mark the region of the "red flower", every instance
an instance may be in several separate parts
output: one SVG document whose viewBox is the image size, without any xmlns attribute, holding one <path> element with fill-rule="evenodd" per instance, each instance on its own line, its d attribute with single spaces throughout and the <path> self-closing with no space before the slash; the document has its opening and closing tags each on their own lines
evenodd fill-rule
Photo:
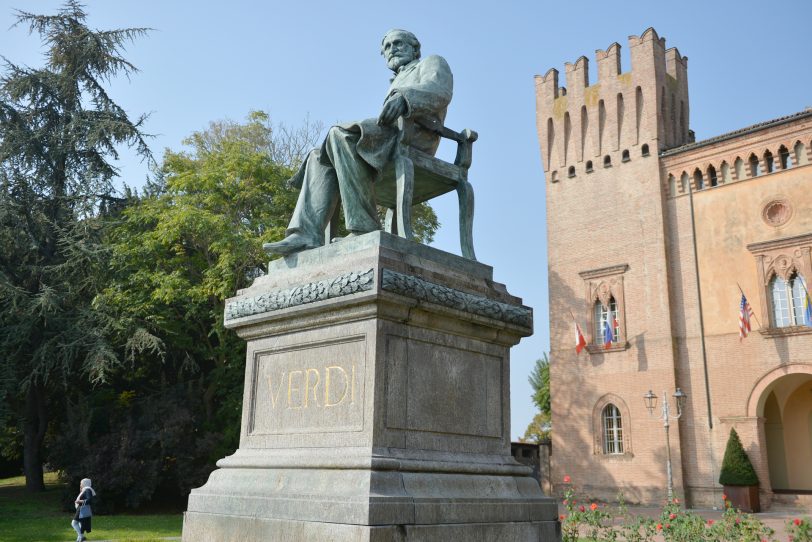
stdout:
<svg viewBox="0 0 812 542">
<path fill-rule="evenodd" d="M 562 515 L 559 516 L 559 518 L 561 521 L 565 520 L 566 516 L 562 514 Z"/>
<path fill-rule="evenodd" d="M 795 518 L 793 521 L 794 525 L 799 526 L 800 526 L 801 522 L 802 521 L 798 518 Z"/>
<path fill-rule="evenodd" d="M 571 483 L 571 477 L 569 475 L 565 475 L 563 479 L 563 482 L 569 484 L 567 483 Z"/>
<path fill-rule="evenodd" d="M 714 520 L 712 519 L 708 519 L 707 522 L 708 526 L 712 526 L 714 524 Z"/>
<path fill-rule="evenodd" d="M 580 511 L 583 512 L 585 511 L 585 507 L 582 505 L 580 505 L 579 508 Z"/>
<path fill-rule="evenodd" d="M 656 526 L 657 531 L 658 530 L 662 530 L 663 526 L 662 523 L 658 523 Z"/>
<path fill-rule="evenodd" d="M 740 518 L 736 518 L 735 520 L 735 524 L 738 524 L 736 525 L 740 524 Z"/>
<path fill-rule="evenodd" d="M 722 499 L 726 501 L 728 498 L 726 494 L 722 494 Z"/>
<path fill-rule="evenodd" d="M 595 511 L 598 507 L 599 506 L 595 503 L 593 503 L 590 505 L 590 509 L 593 511 Z"/>
<path fill-rule="evenodd" d="M 670 528 L 672 526 L 668 523 L 666 523 L 664 527 L 666 529 Z"/>
<path fill-rule="evenodd" d="M 673 520 L 677 517 L 676 514 L 672 513 L 669 515 L 669 519 L 672 520 Z"/>
</svg>

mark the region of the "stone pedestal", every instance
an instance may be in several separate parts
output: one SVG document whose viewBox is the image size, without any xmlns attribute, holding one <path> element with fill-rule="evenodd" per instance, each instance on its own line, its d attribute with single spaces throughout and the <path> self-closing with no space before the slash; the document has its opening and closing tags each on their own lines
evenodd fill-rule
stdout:
<svg viewBox="0 0 812 542">
<path fill-rule="evenodd" d="M 234 454 L 221 460 L 205 485 L 192 491 L 184 519 L 184 542 L 273 540 L 286 541 L 559 541 L 556 503 L 542 493 L 529 468 L 518 464 L 510 455 L 509 348 L 532 333 L 532 311 L 492 280 L 492 268 L 379 231 L 272 262 L 268 274 L 227 302 L 225 323 L 248 342 L 240 447 Z"/>
</svg>

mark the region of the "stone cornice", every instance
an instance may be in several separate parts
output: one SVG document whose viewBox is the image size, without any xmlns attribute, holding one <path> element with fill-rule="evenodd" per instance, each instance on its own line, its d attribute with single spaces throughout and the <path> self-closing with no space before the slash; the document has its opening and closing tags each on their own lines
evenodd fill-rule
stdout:
<svg viewBox="0 0 812 542">
<path fill-rule="evenodd" d="M 627 271 L 629 267 L 628 264 L 622 264 L 579 272 L 579 276 L 586 280 L 621 274 Z"/>
<path fill-rule="evenodd" d="M 427 302 L 525 327 L 532 328 L 532 311 L 526 307 L 508 304 L 492 300 L 482 296 L 471 294 L 437 284 L 409 275 L 405 275 L 385 268 L 382 273 L 381 286 L 383 290 Z"/>
<path fill-rule="evenodd" d="M 331 278 L 305 284 L 288 289 L 265 292 L 254 296 L 234 299 L 227 303 L 225 310 L 225 321 L 267 312 L 271 312 L 292 307 L 316 302 L 370 290 L 374 287 L 374 272 L 372 268 L 366 271 L 354 271 Z"/>
<path fill-rule="evenodd" d="M 795 236 L 753 243 L 746 245 L 746 248 L 752 253 L 757 254 L 775 249 L 786 248 L 793 248 L 802 245 L 812 245 L 812 234 L 804 234 Z"/>
</svg>

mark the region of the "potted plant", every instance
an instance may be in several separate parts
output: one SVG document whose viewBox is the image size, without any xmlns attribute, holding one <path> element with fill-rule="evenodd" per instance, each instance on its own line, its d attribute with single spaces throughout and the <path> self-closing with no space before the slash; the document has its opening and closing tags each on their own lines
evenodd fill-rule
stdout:
<svg viewBox="0 0 812 542">
<path fill-rule="evenodd" d="M 732 507 L 751 513 L 760 511 L 758 486 L 759 480 L 751 462 L 743 447 L 735 429 L 731 429 L 722 464 L 719 481 L 724 487 L 725 494 Z"/>
</svg>

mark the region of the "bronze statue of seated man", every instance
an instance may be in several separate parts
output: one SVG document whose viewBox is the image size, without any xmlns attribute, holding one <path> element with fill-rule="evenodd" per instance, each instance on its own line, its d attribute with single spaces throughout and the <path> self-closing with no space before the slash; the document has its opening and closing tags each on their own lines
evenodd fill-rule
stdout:
<svg viewBox="0 0 812 542">
<path fill-rule="evenodd" d="M 442 126 L 453 91 L 453 78 L 448 64 L 442 57 L 434 55 L 421 59 L 419 42 L 412 32 L 396 29 L 388 31 L 382 40 L 381 53 L 394 74 L 379 117 L 331 127 L 321 147 L 311 151 L 297 172 L 289 181 L 290 185 L 301 189 L 295 209 L 286 232 L 287 236 L 281 241 L 263 245 L 268 253 L 286 255 L 323 245 L 325 228 L 332 217 L 340 199 L 343 206 L 346 228 L 353 236 L 381 229 L 375 199 L 375 183 L 391 159 L 399 138 L 396 122 L 400 116 L 415 119 L 415 131 L 410 140 L 410 145 L 434 156 L 441 136 L 423 126 Z"/>
</svg>

